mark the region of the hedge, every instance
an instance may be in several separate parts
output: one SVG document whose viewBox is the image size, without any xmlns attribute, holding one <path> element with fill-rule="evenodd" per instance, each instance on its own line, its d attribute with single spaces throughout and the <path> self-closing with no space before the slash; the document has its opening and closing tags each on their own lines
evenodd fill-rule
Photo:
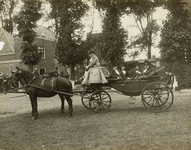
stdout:
<svg viewBox="0 0 191 150">
<path fill-rule="evenodd" d="M 183 89 L 187 88 L 191 88 L 191 65 L 185 64 L 178 64 L 174 66 L 173 67 L 173 72 L 175 76 L 178 83 L 178 88 Z"/>
</svg>

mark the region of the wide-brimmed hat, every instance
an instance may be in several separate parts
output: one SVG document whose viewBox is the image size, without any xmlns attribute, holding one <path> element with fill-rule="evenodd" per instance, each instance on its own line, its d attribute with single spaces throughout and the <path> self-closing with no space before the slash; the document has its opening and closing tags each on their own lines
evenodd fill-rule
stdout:
<svg viewBox="0 0 191 150">
<path fill-rule="evenodd" d="M 93 49 L 88 53 L 91 54 L 95 54 L 95 51 Z"/>
</svg>

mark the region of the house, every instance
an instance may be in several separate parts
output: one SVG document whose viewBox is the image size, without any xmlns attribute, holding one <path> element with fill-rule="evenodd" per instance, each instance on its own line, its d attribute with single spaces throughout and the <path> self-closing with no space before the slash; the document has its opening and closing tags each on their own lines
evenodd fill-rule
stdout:
<svg viewBox="0 0 191 150">
<path fill-rule="evenodd" d="M 5 74 L 11 74 L 11 70 L 15 70 L 16 66 L 22 67 L 23 69 L 27 69 L 27 67 L 22 61 L 20 57 L 22 52 L 21 45 L 23 40 L 16 35 L 14 37 L 7 32 L 2 28 L 0 28 L 0 42 L 2 46 L 2 48 L 0 51 L 0 72 L 2 72 Z M 41 60 L 39 64 L 32 67 L 34 68 L 38 68 L 39 73 L 42 75 L 47 72 L 58 70 L 59 70 L 59 66 L 58 62 L 54 58 L 54 51 L 56 47 L 55 36 L 55 34 L 51 31 L 50 30 L 40 26 L 39 26 L 34 30 L 37 34 L 37 36 L 34 42 L 34 44 L 38 46 L 39 51 L 42 51 L 43 55 Z"/>
<path fill-rule="evenodd" d="M 0 72 L 3 72 L 5 74 L 11 74 L 11 71 L 15 69 L 16 66 L 19 66 L 26 67 L 22 65 L 22 59 L 21 61 L 20 56 L 21 52 L 19 51 L 16 53 L 15 51 L 14 38 L 6 31 L 2 28 L 0 28 L 0 40 L 1 44 L 0 57 Z"/>
</svg>

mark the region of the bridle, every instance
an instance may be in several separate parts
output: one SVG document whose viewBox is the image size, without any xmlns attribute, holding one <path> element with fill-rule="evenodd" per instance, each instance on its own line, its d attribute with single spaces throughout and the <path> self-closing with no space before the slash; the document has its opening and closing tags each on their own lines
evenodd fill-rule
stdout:
<svg viewBox="0 0 191 150">
<path fill-rule="evenodd" d="M 15 82 L 20 82 L 22 86 L 18 88 L 12 88 L 14 89 L 9 91 L 13 91 L 21 89 L 24 89 L 30 86 L 32 83 L 36 78 L 36 76 L 34 76 L 27 84 L 26 81 L 18 75 L 21 74 L 21 71 L 16 71 L 18 72 L 12 72 L 13 76 L 12 81 L 15 85 L 17 83 Z"/>
</svg>

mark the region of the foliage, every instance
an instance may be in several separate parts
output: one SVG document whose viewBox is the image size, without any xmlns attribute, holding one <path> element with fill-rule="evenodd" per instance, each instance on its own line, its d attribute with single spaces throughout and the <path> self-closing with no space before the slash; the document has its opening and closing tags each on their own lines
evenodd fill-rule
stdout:
<svg viewBox="0 0 191 150">
<path fill-rule="evenodd" d="M 19 32 L 19 36 L 22 37 L 23 43 L 21 47 L 22 51 L 22 53 L 21 57 L 23 62 L 27 65 L 36 65 L 40 61 L 42 54 L 43 53 L 39 52 L 36 45 L 33 45 L 33 40 L 34 42 L 36 35 L 36 31 L 35 33 L 34 28 L 36 28 L 36 22 L 41 18 L 41 14 L 39 13 L 41 6 L 41 2 L 38 0 L 32 0 L 34 1 L 28 0 L 22 0 L 24 4 L 19 13 L 15 18 L 15 22 L 18 24 L 17 28 Z"/>
<path fill-rule="evenodd" d="M 114 65 L 120 66 L 124 60 L 124 58 L 123 58 L 126 53 L 125 47 L 127 39 L 127 35 L 124 30 L 121 26 L 120 18 L 122 13 L 121 3 L 119 3 L 112 1 L 106 5 L 105 1 L 97 1 L 97 7 L 99 7 L 105 10 L 105 14 L 103 22 L 103 30 L 101 39 L 102 43 L 100 45 L 100 49 L 102 56 L 102 57 L 107 64 L 109 64 L 109 67 L 116 66 Z"/>
<path fill-rule="evenodd" d="M 18 4 L 18 0 L 1 0 L 0 3 L 0 18 L 2 23 L 2 27 L 8 32 L 12 34 L 13 33 L 14 25 L 14 18 L 13 20 L 14 10 L 15 9 L 17 2 Z"/>
<path fill-rule="evenodd" d="M 173 2 L 169 4 L 169 3 L 166 4 L 166 8 L 170 11 L 167 17 L 167 19 L 164 23 L 161 35 L 161 40 L 159 46 L 161 49 L 161 56 L 164 60 L 169 61 L 171 61 L 177 59 L 180 61 L 184 62 L 186 61 L 185 58 L 186 56 L 191 54 L 191 42 L 190 44 L 191 37 L 189 25 L 189 17 L 188 10 L 185 9 L 185 4 L 180 2 Z"/>
<path fill-rule="evenodd" d="M 50 16 L 51 18 L 55 20 L 55 25 L 57 37 L 58 37 L 57 44 L 55 52 L 55 56 L 59 63 L 66 65 L 72 65 L 69 67 L 73 67 L 71 69 L 73 70 L 75 64 L 80 63 L 88 56 L 83 54 L 87 54 L 87 50 L 80 47 L 81 41 L 81 31 L 83 26 L 81 20 L 81 18 L 85 13 L 88 8 L 89 7 L 80 0 L 69 0 L 71 1 L 65 0 L 50 0 L 50 2 L 52 10 Z"/>
<path fill-rule="evenodd" d="M 173 69 L 174 71 L 174 73 L 176 77 L 177 83 L 178 81 L 178 86 L 180 89 L 187 88 L 191 88 L 191 66 L 187 64 L 177 64 L 179 65 L 175 65 Z"/>
<path fill-rule="evenodd" d="M 151 58 L 151 47 L 154 46 L 154 41 L 158 31 L 159 31 L 159 27 L 160 28 L 156 21 L 157 20 L 154 20 L 152 16 L 155 8 L 156 7 L 160 6 L 161 4 L 156 3 L 152 3 L 151 1 L 144 0 L 146 1 L 135 2 L 137 3 L 131 3 L 131 4 L 127 10 L 126 13 L 129 14 L 129 13 L 133 14 L 134 18 L 135 18 L 136 24 L 140 32 L 140 34 L 138 34 L 128 47 L 131 48 L 135 48 L 137 52 L 133 54 L 132 53 L 133 57 L 136 57 L 137 54 L 142 52 L 143 50 L 148 51 L 148 58 Z M 146 23 L 145 27 L 144 28 L 145 21 Z"/>
<path fill-rule="evenodd" d="M 22 43 L 21 50 L 22 48 L 22 52 L 21 56 L 22 60 L 25 60 L 24 64 L 25 63 L 26 65 L 30 64 L 35 65 L 39 63 L 40 61 L 39 57 L 41 57 L 41 53 L 38 51 L 38 47 L 35 45 L 30 45 L 30 44 L 26 42 L 27 43 L 23 42 L 25 43 Z"/>
</svg>

